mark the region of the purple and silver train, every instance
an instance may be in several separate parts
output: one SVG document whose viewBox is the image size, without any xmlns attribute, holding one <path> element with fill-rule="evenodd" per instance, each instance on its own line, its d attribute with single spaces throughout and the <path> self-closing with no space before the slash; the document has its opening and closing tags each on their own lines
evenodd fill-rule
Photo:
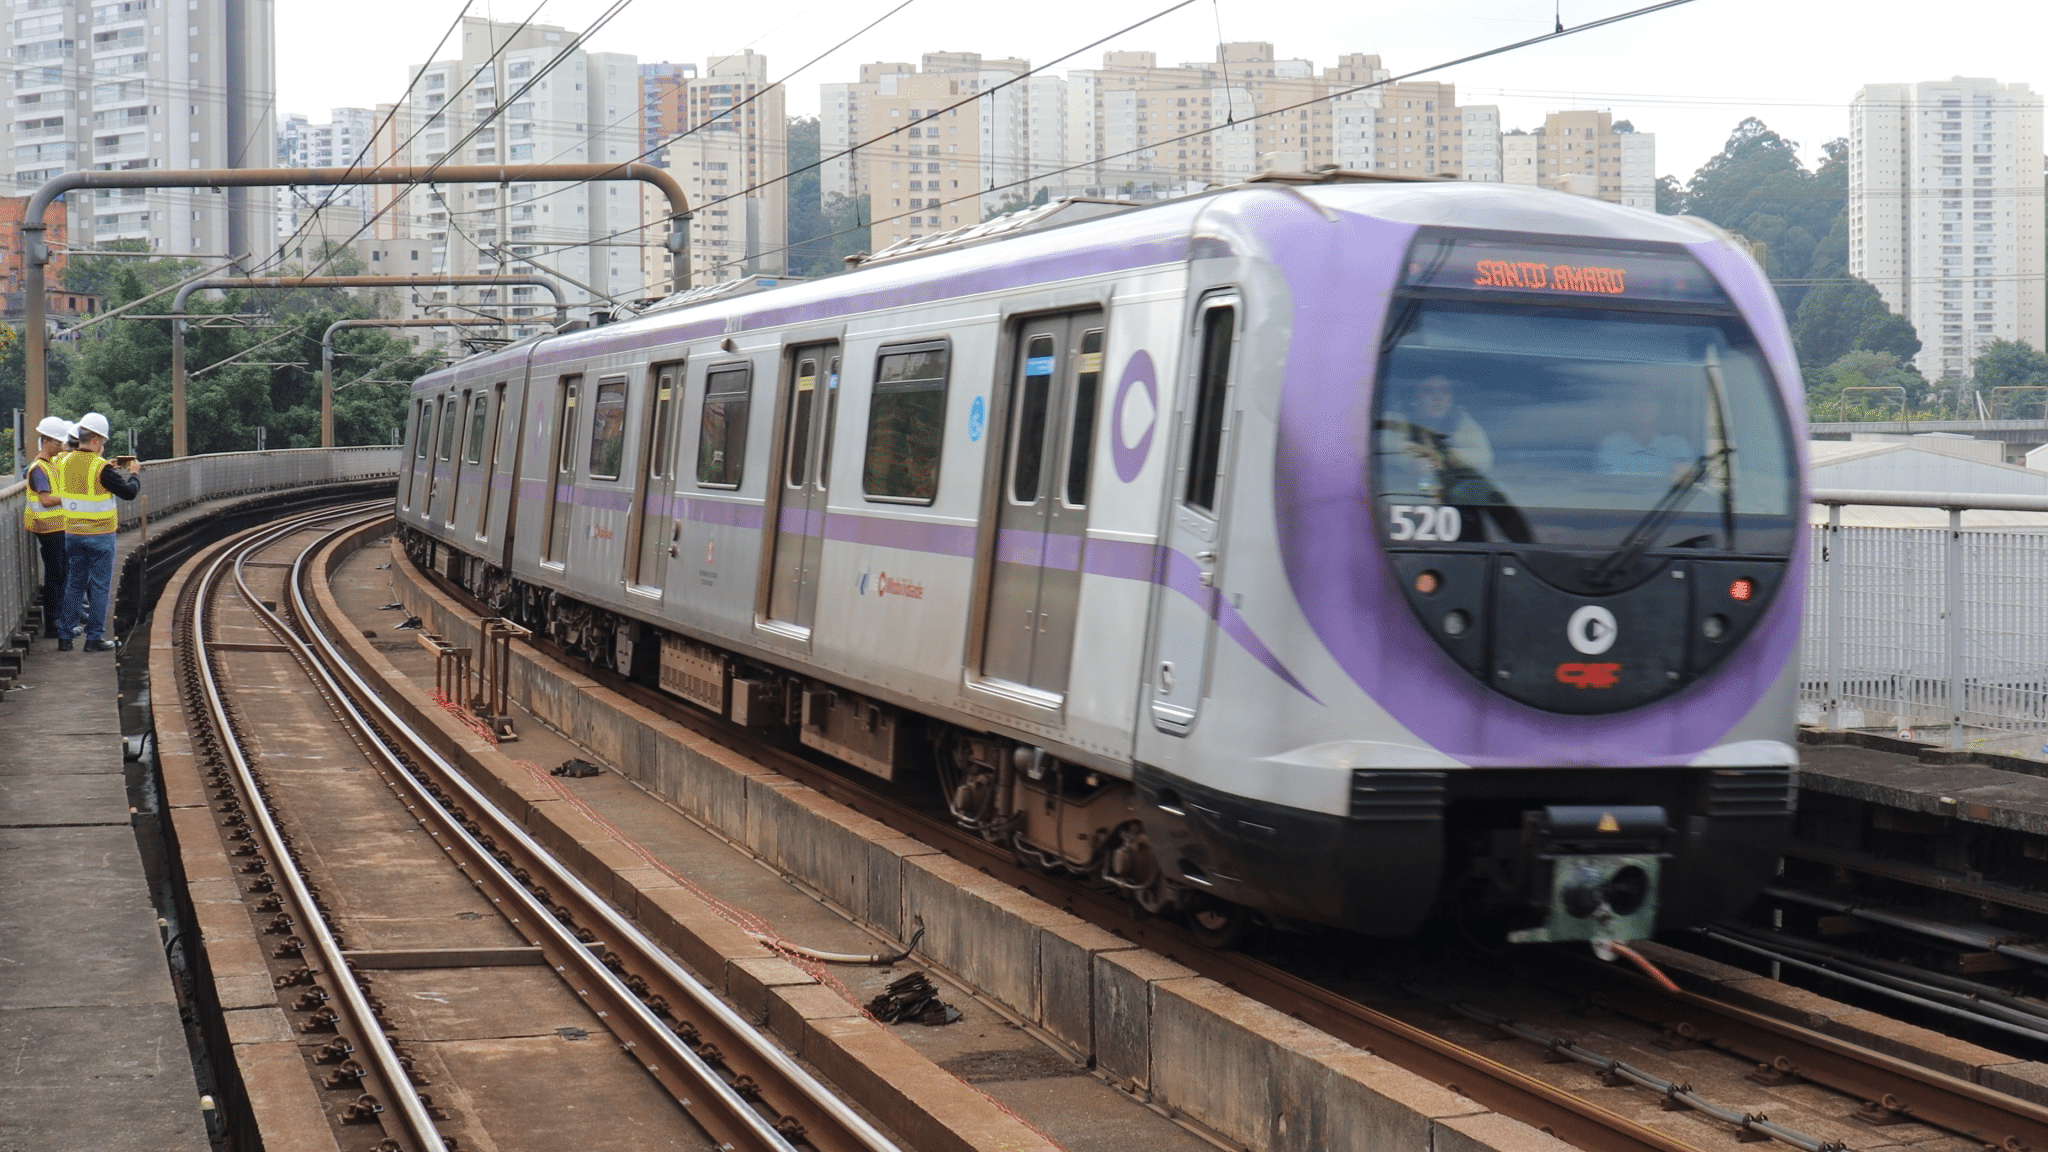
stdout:
<svg viewBox="0 0 2048 1152">
<path fill-rule="evenodd" d="M 1086 874 L 1226 939 L 1256 919 L 1394 937 L 1446 916 L 1521 940 L 1635 939 L 1735 912 L 1770 875 L 1794 808 L 1794 661 L 1804 557 L 1800 378 L 1776 298 L 1745 251 L 1709 226 L 1562 194 L 1492 184 L 1271 178 L 1152 206 L 1068 201 L 885 251 L 849 275 L 763 289 L 748 280 L 685 293 L 624 321 L 566 330 L 465 360 L 417 382 L 397 510 L 412 557 L 587 660 L 880 777 L 934 785 L 959 822 L 1042 867 Z"/>
</svg>

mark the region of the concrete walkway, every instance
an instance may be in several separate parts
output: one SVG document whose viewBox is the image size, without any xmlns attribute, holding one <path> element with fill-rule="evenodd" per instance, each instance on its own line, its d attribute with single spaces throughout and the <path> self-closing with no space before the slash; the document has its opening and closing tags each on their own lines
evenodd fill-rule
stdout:
<svg viewBox="0 0 2048 1152">
<path fill-rule="evenodd" d="M 125 1152 L 203 1152 L 208 1143 L 190 1056 L 129 810 L 118 713 L 115 653 L 57 653 L 54 641 L 37 639 L 24 665 L 21 687 L 0 703 L 0 1102 L 0 1152 Z"/>
</svg>

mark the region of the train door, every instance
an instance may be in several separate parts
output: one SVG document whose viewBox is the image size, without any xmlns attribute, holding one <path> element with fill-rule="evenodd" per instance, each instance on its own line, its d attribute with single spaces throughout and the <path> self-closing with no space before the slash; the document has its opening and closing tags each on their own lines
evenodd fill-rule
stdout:
<svg viewBox="0 0 2048 1152">
<path fill-rule="evenodd" d="M 1026 320 L 1018 333 L 996 520 L 997 531 L 980 674 L 1052 695 L 1064 695 L 1068 682 L 1080 585 L 1080 566 L 1088 517 L 1087 483 L 1098 403 L 1104 333 L 1100 311 Z"/>
<path fill-rule="evenodd" d="M 826 510 L 828 474 L 840 375 L 838 344 L 832 343 L 798 347 L 790 359 L 791 385 L 783 422 L 780 500 L 775 532 L 771 536 L 770 582 L 767 617 L 772 622 L 808 632 L 814 622 Z"/>
<path fill-rule="evenodd" d="M 500 382 L 491 389 L 488 426 L 477 430 L 481 433 L 487 433 L 488 438 L 483 450 L 483 461 L 479 476 L 482 485 L 475 534 L 479 541 L 488 540 L 497 484 L 496 476 L 500 445 L 504 438 L 504 419 L 507 394 L 507 382 Z"/>
<path fill-rule="evenodd" d="M 1155 726 L 1168 733 L 1185 734 L 1193 728 L 1204 692 L 1209 649 L 1212 642 L 1231 449 L 1228 436 L 1234 404 L 1232 383 L 1239 303 L 1233 295 L 1214 295 L 1201 302 L 1193 331 L 1193 373 L 1180 410 L 1176 475 L 1163 547 L 1163 579 L 1155 589 L 1151 708 Z"/>
<path fill-rule="evenodd" d="M 452 462 L 459 419 L 458 402 L 456 395 L 452 391 L 442 400 L 436 453 L 430 464 L 431 482 L 426 503 L 422 510 L 422 519 L 431 520 L 435 501 L 445 489 L 450 490 L 450 499 L 452 504 Z"/>
<path fill-rule="evenodd" d="M 408 472 L 404 506 L 409 510 L 422 500 L 428 481 L 426 476 L 431 470 L 430 447 L 432 443 L 437 405 L 432 399 L 416 399 L 412 425 L 414 455 Z"/>
<path fill-rule="evenodd" d="M 483 425 L 487 412 L 484 393 L 466 390 L 462 392 L 458 413 L 467 412 L 467 431 L 463 435 L 456 459 L 452 465 L 452 478 L 445 516 L 445 524 L 452 527 L 457 521 L 462 498 L 462 484 L 465 477 L 474 482 L 476 467 L 481 461 Z"/>
<path fill-rule="evenodd" d="M 629 583 L 658 595 L 665 586 L 667 563 L 677 539 L 672 505 L 675 486 L 673 465 L 675 413 L 681 402 L 684 364 L 673 363 L 655 366 L 653 387 L 649 390 L 641 487 L 634 502 L 638 517 L 633 528 L 635 542 Z"/>
<path fill-rule="evenodd" d="M 566 563 L 573 496 L 577 405 L 581 382 L 580 376 L 564 376 L 558 383 L 557 408 L 552 449 L 549 464 L 546 519 L 547 523 L 546 547 L 542 557 L 544 561 L 558 565 Z"/>
</svg>

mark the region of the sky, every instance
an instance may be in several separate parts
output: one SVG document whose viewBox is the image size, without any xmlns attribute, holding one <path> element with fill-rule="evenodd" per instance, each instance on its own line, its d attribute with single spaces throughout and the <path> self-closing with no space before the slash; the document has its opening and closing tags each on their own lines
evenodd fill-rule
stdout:
<svg viewBox="0 0 2048 1152">
<path fill-rule="evenodd" d="M 1885 0 L 1704 0 L 1453 68 L 1437 70 L 1440 63 L 1545 33 L 1559 17 L 1569 27 L 1631 10 L 1629 0 L 1426 0 L 1386 5 L 1224 0 L 1199 0 L 1079 54 L 1051 70 L 1097 67 L 1105 50 L 1154 51 L 1162 64 L 1213 59 L 1217 41 L 1270 41 L 1281 58 L 1309 58 L 1319 70 L 1347 52 L 1377 53 L 1391 71 L 1457 83 L 1461 103 L 1499 105 L 1505 127 L 1536 127 L 1547 111 L 1602 108 L 1657 136 L 1657 172 L 1686 179 L 1722 146 L 1734 125 L 1753 115 L 1796 142 L 1811 165 L 1825 141 L 1847 134 L 1848 105 L 1862 84 L 1978 76 L 2048 88 L 2048 59 L 2039 52 L 2048 30 L 2048 6 L 2033 0 L 1952 0 L 1938 5 Z M 1028 5 L 912 0 L 864 33 L 856 34 L 903 0 L 776 0 L 738 6 L 626 0 L 624 8 L 589 38 L 588 48 L 701 65 L 706 57 L 750 48 L 767 56 L 771 76 L 786 78 L 789 113 L 815 114 L 821 83 L 855 80 L 860 62 L 917 59 L 927 51 L 968 51 L 1025 58 L 1037 67 L 1154 15 L 1176 0 L 1038 0 Z M 405 91 L 409 65 L 424 63 L 463 6 L 460 0 L 353 0 L 344 6 L 291 2 L 276 5 L 278 109 L 325 121 L 328 108 L 394 102 Z M 470 14 L 514 22 L 526 18 L 580 32 L 621 0 L 472 0 Z"/>
</svg>

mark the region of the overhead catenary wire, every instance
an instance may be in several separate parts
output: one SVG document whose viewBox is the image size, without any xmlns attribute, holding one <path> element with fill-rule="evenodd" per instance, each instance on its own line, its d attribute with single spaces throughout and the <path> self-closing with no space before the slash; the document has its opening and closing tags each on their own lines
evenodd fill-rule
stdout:
<svg viewBox="0 0 2048 1152">
<path fill-rule="evenodd" d="M 1658 2 L 1568 28 L 1560 32 L 1549 32 L 1480 51 L 1383 79 L 1359 84 L 1253 114 L 1239 121 L 1234 127 L 1368 90 L 1383 87 L 1449 68 L 1594 30 L 1688 4 L 1694 0 L 1660 0 Z M 1206 126 L 1177 136 L 1163 138 L 1125 151 L 1044 171 L 985 190 L 994 193 L 1025 185 L 1044 178 L 1136 155 L 1149 150 L 1205 135 L 1218 129 Z M 886 217 L 872 215 L 868 224 L 808 238 L 800 243 L 812 243 L 859 231 L 866 227 L 908 217 L 909 211 Z M 742 260 L 729 260 L 712 264 L 707 272 L 792 249 L 795 245 L 786 245 L 750 254 Z M 557 246 L 554 251 L 598 243 L 650 227 L 644 224 L 634 229 L 625 229 L 608 236 L 589 241 Z M 1184 6 L 1194 0 L 1183 0 L 1141 24 Z M 874 143 L 870 141 L 837 154 L 842 155 Z M 899 128 L 874 139 L 881 140 L 903 129 Z"/>
<path fill-rule="evenodd" d="M 1106 42 L 1145 26 L 1192 4 L 1198 0 L 1177 0 L 1166 7 L 1148 16 L 977 93 L 936 109 L 919 123 L 992 97 L 1000 91 L 1031 78 Z M 913 125 L 906 123 L 793 170 L 697 205 L 699 211 L 789 180 L 837 159 L 849 157 L 907 131 Z M 594 245 L 645 230 L 649 223 L 613 232 L 605 237 L 554 246 L 550 252 Z M 790 244 L 751 257 L 787 250 Z M 1687 3 L 1691 0 L 1667 0 L 1667 4 Z M 679 139 L 697 130 L 692 128 L 674 138 Z M 737 261 L 728 261 L 712 267 L 725 267 Z M 1027 177 L 1022 184 L 1036 177 Z"/>
<path fill-rule="evenodd" d="M 371 131 L 346 168 L 352 171 L 372 149 L 376 140 L 390 124 L 427 72 L 432 62 L 462 23 L 475 0 L 464 0 L 463 5 L 428 55 L 428 63 L 417 71 L 399 98 Z M 277 245 L 277 259 L 281 261 L 284 253 L 305 236 L 324 209 L 352 186 L 338 186 L 328 190 L 307 220 Z"/>
<path fill-rule="evenodd" d="M 452 143 L 442 159 L 430 163 L 428 172 L 402 186 L 386 206 L 367 218 L 347 239 L 329 249 L 314 268 L 303 274 L 309 276 L 317 274 L 376 222 L 432 178 L 433 171 L 444 166 L 447 156 L 455 154 L 516 101 L 525 96 L 581 47 L 593 35 L 623 12 L 634 0 L 615 0 L 587 26 L 532 74 L 519 89 L 501 101 L 464 136 Z M 508 48 L 517 35 L 517 31 L 491 53 L 480 69 L 492 63 Z M 398 146 L 401 150 L 441 116 L 437 113 Z M 520 30 L 528 26 L 532 19 L 530 15 Z"/>
</svg>

